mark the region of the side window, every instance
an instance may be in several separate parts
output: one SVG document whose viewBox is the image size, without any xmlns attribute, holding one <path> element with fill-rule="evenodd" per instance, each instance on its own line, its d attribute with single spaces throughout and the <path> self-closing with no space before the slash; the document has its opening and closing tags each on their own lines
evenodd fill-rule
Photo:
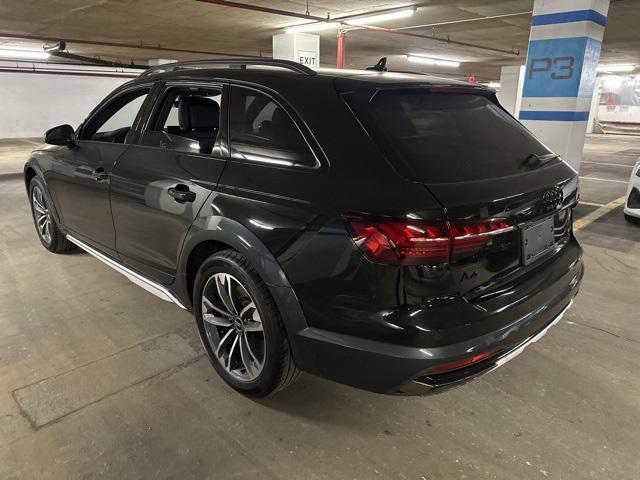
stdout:
<svg viewBox="0 0 640 480">
<path fill-rule="evenodd" d="M 149 92 L 148 87 L 123 94 L 112 100 L 97 113 L 82 130 L 81 139 L 114 143 L 124 143 L 127 136 L 130 131 Z"/>
<path fill-rule="evenodd" d="M 229 137 L 232 157 L 236 158 L 282 165 L 302 165 L 313 166 L 316 162 L 314 155 L 288 113 L 279 105 L 267 96 L 256 91 L 239 87 L 231 87 Z"/>
<path fill-rule="evenodd" d="M 211 154 L 219 133 L 220 120 L 221 90 L 190 87 L 180 87 L 167 90 L 156 115 L 149 127 L 143 134 L 139 142 L 142 145 L 190 153 L 198 153 Z"/>
</svg>

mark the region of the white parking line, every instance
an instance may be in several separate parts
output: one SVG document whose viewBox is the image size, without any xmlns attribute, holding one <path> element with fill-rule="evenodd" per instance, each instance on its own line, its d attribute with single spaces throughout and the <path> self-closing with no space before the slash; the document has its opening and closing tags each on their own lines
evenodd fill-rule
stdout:
<svg viewBox="0 0 640 480">
<path fill-rule="evenodd" d="M 582 179 L 587 180 L 599 181 L 617 183 L 627 184 L 629 182 L 627 181 L 620 180 L 606 179 L 595 177 L 581 176 L 578 178 Z"/>
<path fill-rule="evenodd" d="M 625 168 L 632 169 L 634 165 L 629 165 L 616 163 L 606 162 L 586 161 L 583 160 L 581 163 L 612 166 Z"/>
</svg>

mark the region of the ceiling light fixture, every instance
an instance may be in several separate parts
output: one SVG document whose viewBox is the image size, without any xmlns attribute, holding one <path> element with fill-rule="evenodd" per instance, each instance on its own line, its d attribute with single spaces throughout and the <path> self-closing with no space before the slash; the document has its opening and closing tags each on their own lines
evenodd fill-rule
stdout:
<svg viewBox="0 0 640 480">
<path fill-rule="evenodd" d="M 316 22 L 314 23 L 304 24 L 300 25 L 296 25 L 285 27 L 285 33 L 299 33 L 314 32 L 332 29 L 337 29 L 341 24 L 337 22 Z"/>
<path fill-rule="evenodd" d="M 600 65 L 596 67 L 598 72 L 631 72 L 635 70 L 635 65 Z"/>
<path fill-rule="evenodd" d="M 43 51 L 23 50 L 14 50 L 0 49 L 0 58 L 22 59 L 25 60 L 45 60 L 49 57 L 49 53 Z"/>
<path fill-rule="evenodd" d="M 384 13 L 376 14 L 370 14 L 365 16 L 349 19 L 345 19 L 344 22 L 349 25 L 363 25 L 372 24 L 389 20 L 404 18 L 411 16 L 415 13 L 416 9 L 414 8 L 408 8 Z"/>
<path fill-rule="evenodd" d="M 440 59 L 433 58 L 421 56 L 413 54 L 410 54 L 406 56 L 408 60 L 413 62 L 426 64 L 428 65 L 432 65 L 450 67 L 456 68 L 460 66 L 460 62 L 456 61 Z"/>
</svg>

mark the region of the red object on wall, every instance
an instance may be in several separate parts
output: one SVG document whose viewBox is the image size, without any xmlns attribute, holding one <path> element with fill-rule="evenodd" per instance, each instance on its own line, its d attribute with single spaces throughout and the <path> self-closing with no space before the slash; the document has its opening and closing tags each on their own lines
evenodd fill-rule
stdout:
<svg viewBox="0 0 640 480">
<path fill-rule="evenodd" d="M 344 32 L 339 31 L 337 38 L 337 58 L 336 67 L 342 69 L 344 68 L 345 54 L 346 45 L 345 44 L 345 36 Z"/>
<path fill-rule="evenodd" d="M 472 75 L 468 77 L 468 82 L 473 84 L 477 83 L 477 78 L 473 75 Z"/>
</svg>

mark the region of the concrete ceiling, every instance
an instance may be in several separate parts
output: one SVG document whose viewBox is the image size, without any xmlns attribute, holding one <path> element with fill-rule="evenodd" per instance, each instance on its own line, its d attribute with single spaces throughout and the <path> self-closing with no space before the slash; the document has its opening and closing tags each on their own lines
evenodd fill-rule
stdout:
<svg viewBox="0 0 640 480">
<path fill-rule="evenodd" d="M 195 0 L 93 0 L 80 4 L 75 0 L 3 0 L 0 4 L 0 48 L 25 47 L 40 48 L 44 41 L 2 37 L 8 35 L 81 40 L 242 55 L 271 55 L 271 37 L 285 26 L 306 22 L 299 19 L 202 3 Z M 498 80 L 500 66 L 525 62 L 533 0 L 432 0 L 420 2 L 416 14 L 409 18 L 382 24 L 389 28 L 439 24 L 405 31 L 425 35 L 434 35 L 479 45 L 521 52 L 517 56 L 419 38 L 356 29 L 347 33 L 347 66 L 358 68 L 374 64 L 380 56 L 388 56 L 391 68 L 447 74 L 463 77 L 473 74 L 482 80 Z M 640 63 L 640 30 L 637 26 L 640 15 L 640 0 L 611 0 L 601 60 L 608 63 Z M 68 42 L 66 47 L 72 53 L 130 62 L 139 62 L 155 58 L 190 59 L 214 56 L 206 53 L 191 53 Z M 310 15 L 337 17 L 412 4 L 407 2 L 352 0 L 348 2 L 333 0 L 309 0 Z M 459 59 L 465 61 L 458 69 L 426 67 L 408 63 L 404 57 L 408 52 Z M 267 0 L 257 1 L 239 0 L 244 3 L 304 13 L 307 9 L 305 0 Z M 321 37 L 321 65 L 335 66 L 336 32 L 322 32 Z M 440 23 L 516 13 L 504 18 L 445 24 Z"/>
</svg>

